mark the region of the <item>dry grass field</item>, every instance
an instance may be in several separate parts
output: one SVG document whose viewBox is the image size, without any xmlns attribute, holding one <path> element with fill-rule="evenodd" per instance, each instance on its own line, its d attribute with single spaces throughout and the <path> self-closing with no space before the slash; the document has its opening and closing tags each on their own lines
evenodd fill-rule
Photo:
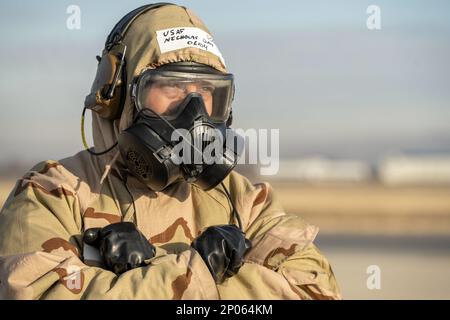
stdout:
<svg viewBox="0 0 450 320">
<path fill-rule="evenodd" d="M 450 235 L 450 186 L 434 187 L 417 187 L 412 186 L 396 187 L 388 187 L 378 184 L 352 185 L 305 185 L 283 182 L 272 182 L 276 197 L 281 201 L 286 211 L 292 213 L 299 214 L 309 222 L 320 227 L 322 234 L 412 235 Z M 0 180 L 0 205 L 1 207 L 14 186 L 15 180 Z"/>
<path fill-rule="evenodd" d="M 301 185 L 289 183 L 273 182 L 274 191 L 288 212 L 299 214 L 309 222 L 321 227 L 316 243 L 331 262 L 345 299 L 450 299 L 450 293 L 450 199 L 450 187 L 386 187 L 377 184 L 340 186 L 334 185 Z M 381 270 L 381 290 L 369 290 L 366 285 L 367 275 L 366 270 L 369 265 L 378 265 Z M 0 206 L 15 184 L 12 180 L 0 180 Z"/>
<path fill-rule="evenodd" d="M 388 187 L 378 184 L 354 185 L 297 185 L 290 183 L 279 183 L 272 183 L 277 196 L 283 204 L 286 211 L 300 215 L 310 222 L 319 226 L 322 233 L 333 234 L 352 233 L 361 234 L 416 235 L 450 235 L 450 186 L 432 187 L 407 186 L 397 187 Z"/>
<path fill-rule="evenodd" d="M 4 203 L 15 184 L 15 181 L 13 180 L 1 180 L 0 178 L 0 207 L 2 207 Z"/>
</svg>

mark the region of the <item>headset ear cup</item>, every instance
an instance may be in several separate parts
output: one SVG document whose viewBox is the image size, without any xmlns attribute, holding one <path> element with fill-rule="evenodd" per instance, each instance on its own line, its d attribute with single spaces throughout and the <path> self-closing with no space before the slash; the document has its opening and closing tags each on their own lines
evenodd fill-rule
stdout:
<svg viewBox="0 0 450 320">
<path fill-rule="evenodd" d="M 144 5 L 130 12 L 121 19 L 114 27 L 108 36 L 105 45 L 101 59 L 96 58 L 99 62 L 96 76 L 90 94 L 86 95 L 85 104 L 85 108 L 89 109 L 97 113 L 103 118 L 110 120 L 114 120 L 120 117 L 123 107 L 126 95 L 126 80 L 125 55 L 126 47 L 121 41 L 129 27 L 136 18 L 147 11 L 167 5 L 175 5 L 170 3 L 156 3 L 154 4 Z M 119 51 L 115 50 L 119 47 Z"/>
<path fill-rule="evenodd" d="M 115 54 L 104 50 L 99 62 L 96 75 L 91 89 L 91 93 L 85 97 L 85 107 L 92 110 L 98 114 L 103 118 L 111 120 L 117 119 L 120 115 L 121 111 L 122 99 L 121 100 L 123 80 L 122 72 L 123 65 L 120 58 Z"/>
</svg>

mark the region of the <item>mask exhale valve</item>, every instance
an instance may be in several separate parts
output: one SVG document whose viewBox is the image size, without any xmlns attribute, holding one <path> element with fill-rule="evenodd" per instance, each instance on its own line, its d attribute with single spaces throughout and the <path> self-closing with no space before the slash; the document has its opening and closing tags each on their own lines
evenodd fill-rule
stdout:
<svg viewBox="0 0 450 320">
<path fill-rule="evenodd" d="M 168 119 L 151 110 L 143 110 L 138 113 L 132 126 L 122 132 L 119 136 L 118 143 L 120 152 L 127 165 L 130 172 L 146 185 L 155 191 L 160 191 L 176 181 L 187 181 L 204 190 L 208 190 L 219 184 L 232 170 L 235 166 L 242 150 L 227 147 L 227 130 L 225 122 L 213 122 L 208 114 L 202 96 L 197 93 L 191 93 L 180 103 L 178 116 Z M 234 135 L 233 139 L 243 139 L 239 135 Z M 236 145 L 244 145 L 241 141 Z"/>
</svg>

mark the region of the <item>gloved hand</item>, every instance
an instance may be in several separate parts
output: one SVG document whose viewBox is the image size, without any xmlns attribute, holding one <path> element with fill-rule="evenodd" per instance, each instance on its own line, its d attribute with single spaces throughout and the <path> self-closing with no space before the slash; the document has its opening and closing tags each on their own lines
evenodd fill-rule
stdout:
<svg viewBox="0 0 450 320">
<path fill-rule="evenodd" d="M 245 254 L 251 247 L 251 241 L 245 238 L 245 234 L 235 225 L 218 225 L 208 227 L 202 234 L 193 241 L 191 245 L 200 255 L 208 267 L 216 283 L 220 284 L 227 278 L 236 274 L 239 270 L 243 263 L 243 258 Z"/>
<path fill-rule="evenodd" d="M 136 227 L 132 222 L 121 222 L 119 223 L 111 224 L 103 228 L 91 228 L 86 230 L 83 236 L 83 241 L 87 244 L 98 248 L 103 259 L 106 269 L 110 270 L 119 275 L 124 272 L 144 265 L 144 260 L 152 258 L 155 254 L 155 248 Z"/>
</svg>

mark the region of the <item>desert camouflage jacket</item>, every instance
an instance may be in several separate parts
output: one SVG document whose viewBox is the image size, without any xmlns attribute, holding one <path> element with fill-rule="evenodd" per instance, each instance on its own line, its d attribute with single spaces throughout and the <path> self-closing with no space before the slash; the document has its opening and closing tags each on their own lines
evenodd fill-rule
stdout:
<svg viewBox="0 0 450 320">
<path fill-rule="evenodd" d="M 95 171 L 95 159 L 85 151 L 72 157 L 58 161 L 49 161 L 38 164 L 18 182 L 6 202 L 0 215 L 0 297 L 10 299 L 230 299 L 338 299 L 340 294 L 330 265 L 312 242 L 317 233 L 317 227 L 307 224 L 298 216 L 285 213 L 274 197 L 270 186 L 266 183 L 253 185 L 244 177 L 236 173 L 230 174 L 225 181 L 240 214 L 246 234 L 254 246 L 246 256 L 244 265 L 237 274 L 220 285 L 216 285 L 201 257 L 189 246 L 193 239 L 207 226 L 230 223 L 232 207 L 220 186 L 207 192 L 186 183 L 178 183 L 161 192 L 153 192 L 130 176 L 127 183 L 135 201 L 136 212 L 119 172 L 113 170 L 101 186 Z M 101 267 L 101 263 L 92 248 L 82 244 L 82 231 L 92 227 L 101 227 L 121 221 L 133 221 L 157 250 L 156 256 L 147 262 L 147 266 L 131 270 L 119 276 Z"/>
<path fill-rule="evenodd" d="M 207 192 L 185 182 L 177 183 L 161 192 L 153 192 L 133 177 L 125 178 L 121 169 L 124 163 L 117 151 L 113 150 L 98 158 L 85 151 L 59 161 L 45 161 L 36 165 L 17 182 L 0 213 L 0 299 L 339 299 L 340 293 L 330 265 L 313 243 L 318 229 L 302 220 L 299 216 L 286 213 L 274 197 L 271 187 L 266 183 L 253 185 L 245 177 L 233 172 L 224 181 L 241 216 L 243 228 L 254 247 L 245 255 L 245 263 L 237 274 L 220 285 L 216 285 L 201 257 L 189 245 L 207 226 L 230 223 L 232 208 L 224 191 L 219 186 Z M 159 50 L 154 31 L 174 27 L 195 27 L 210 32 L 196 15 L 186 8 L 175 6 L 166 6 L 146 13 L 135 20 L 123 41 L 127 46 L 127 84 L 131 82 L 143 69 L 177 61 L 194 61 L 207 64 L 221 71 L 226 71 L 223 60 L 211 52 L 191 47 L 165 52 Z M 132 221 L 156 248 L 156 256 L 146 262 L 146 266 L 128 271 L 119 276 L 103 268 L 97 251 L 81 242 L 83 233 L 88 228 L 104 226 L 121 221 Z M 132 124 L 134 109 L 128 89 L 120 119 L 114 121 L 103 119 L 93 112 L 92 123 L 95 150 L 105 150 L 117 140 L 117 134 Z"/>
</svg>

